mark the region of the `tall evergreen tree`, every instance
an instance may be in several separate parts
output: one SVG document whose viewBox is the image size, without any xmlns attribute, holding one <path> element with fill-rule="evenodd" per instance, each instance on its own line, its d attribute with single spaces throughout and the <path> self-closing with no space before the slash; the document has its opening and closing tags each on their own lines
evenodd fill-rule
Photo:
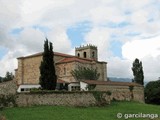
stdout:
<svg viewBox="0 0 160 120">
<path fill-rule="evenodd" d="M 53 47 L 51 42 L 49 43 L 48 44 L 48 40 L 47 37 L 44 43 L 44 49 L 43 56 L 40 67 L 40 79 L 39 77 L 41 87 L 43 88 L 41 89 L 51 90 L 55 90 L 57 81 L 57 77 L 55 73 L 54 59 Z"/>
<path fill-rule="evenodd" d="M 139 84 L 143 85 L 144 83 L 144 77 L 143 70 L 142 63 L 143 62 L 139 61 L 140 60 L 136 58 L 134 62 L 133 61 L 133 65 L 132 69 L 134 77 L 133 82 L 139 83 Z"/>
</svg>

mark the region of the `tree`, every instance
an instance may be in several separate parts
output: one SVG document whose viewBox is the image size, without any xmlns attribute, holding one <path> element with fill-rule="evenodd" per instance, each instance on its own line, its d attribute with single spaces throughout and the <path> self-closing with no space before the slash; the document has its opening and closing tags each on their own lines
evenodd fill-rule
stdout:
<svg viewBox="0 0 160 120">
<path fill-rule="evenodd" d="M 160 106 L 160 80 L 156 81 L 152 81 L 148 83 L 147 84 L 145 88 L 145 92 L 144 90 L 145 94 L 145 99 L 146 103 L 157 104 L 159 104 Z"/>
<path fill-rule="evenodd" d="M 84 67 L 82 67 L 78 66 L 78 69 L 72 70 L 71 73 L 73 77 L 77 80 L 81 81 L 82 80 L 97 80 L 99 78 L 100 74 L 101 73 L 98 73 L 97 69 L 90 68 Z"/>
<path fill-rule="evenodd" d="M 134 62 L 133 61 L 133 65 L 132 69 L 134 77 L 133 82 L 139 83 L 139 84 L 143 85 L 144 83 L 144 79 L 143 70 L 142 63 L 143 62 L 139 61 L 140 60 L 136 58 Z"/>
<path fill-rule="evenodd" d="M 53 47 L 51 42 L 49 43 L 48 44 L 48 40 L 47 37 L 44 43 L 44 49 L 43 56 L 40 67 L 40 79 L 39 77 L 41 87 L 43 88 L 41 89 L 51 90 L 55 90 L 57 81 L 57 77 L 55 72 L 54 59 Z"/>
<path fill-rule="evenodd" d="M 4 76 L 3 81 L 8 81 L 13 80 L 14 76 L 12 73 L 13 72 L 8 72 L 7 70 L 5 77 Z"/>
<path fill-rule="evenodd" d="M 0 84 L 3 80 L 3 79 L 0 75 Z"/>
</svg>

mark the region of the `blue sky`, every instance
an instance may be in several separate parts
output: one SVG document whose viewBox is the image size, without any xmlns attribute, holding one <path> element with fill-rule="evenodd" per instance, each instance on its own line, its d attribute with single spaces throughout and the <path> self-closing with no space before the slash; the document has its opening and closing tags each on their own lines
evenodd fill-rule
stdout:
<svg viewBox="0 0 160 120">
<path fill-rule="evenodd" d="M 0 24 L 0 65 L 2 66 L 0 69 L 0 76 L 4 76 L 6 71 L 14 71 L 17 67 L 17 57 L 32 54 L 43 50 L 43 43 L 46 37 L 53 43 L 55 51 L 62 52 L 69 54 L 74 54 L 74 48 L 81 45 L 92 44 L 98 46 L 98 56 L 100 61 L 108 61 L 108 76 L 117 77 L 126 77 L 133 78 L 131 69 L 132 63 L 135 58 L 139 58 L 142 62 L 144 67 L 145 79 L 148 81 L 157 79 L 160 75 L 160 66 L 158 61 L 160 60 L 160 15 L 160 0 L 118 0 L 91 0 L 67 0 L 44 0 L 14 0 L 11 5 L 9 0 L 4 1 L 0 1 L 0 13 L 1 17 Z"/>
<path fill-rule="evenodd" d="M 91 27 L 91 22 L 87 21 L 83 21 L 85 22 L 81 22 L 69 27 L 67 30 L 67 32 L 66 32 L 69 38 L 72 42 L 72 47 L 79 46 L 80 46 L 83 41 L 84 43 L 84 36 L 91 30 L 92 26 Z"/>
</svg>

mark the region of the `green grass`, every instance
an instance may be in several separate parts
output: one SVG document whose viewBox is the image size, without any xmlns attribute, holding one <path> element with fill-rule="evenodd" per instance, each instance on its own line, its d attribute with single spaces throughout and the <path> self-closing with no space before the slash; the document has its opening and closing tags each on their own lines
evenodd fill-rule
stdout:
<svg viewBox="0 0 160 120">
<path fill-rule="evenodd" d="M 160 106 L 153 105 L 149 105 L 135 102 L 113 102 L 112 104 L 104 107 L 86 107 L 88 108 L 73 107 L 53 106 L 37 106 L 29 107 L 11 108 L 7 108 L 0 112 L 6 116 L 7 120 L 124 120 L 124 117 L 120 119 L 117 118 L 117 113 L 128 114 L 146 113 L 159 114 L 160 117 Z M 134 118 L 128 120 L 148 120 L 150 119 L 138 118 L 132 119 Z M 160 120 L 160 118 L 158 119 L 155 120 Z"/>
</svg>

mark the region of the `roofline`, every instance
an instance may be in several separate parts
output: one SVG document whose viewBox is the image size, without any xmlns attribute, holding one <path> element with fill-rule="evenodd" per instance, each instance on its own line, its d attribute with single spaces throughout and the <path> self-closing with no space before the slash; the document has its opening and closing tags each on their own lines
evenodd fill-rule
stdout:
<svg viewBox="0 0 160 120">
<path fill-rule="evenodd" d="M 55 56 L 59 56 L 68 57 L 66 58 L 74 57 L 82 60 L 86 60 L 86 61 L 90 62 L 94 61 L 99 63 L 103 63 L 107 64 L 107 62 L 95 61 L 97 60 L 87 58 L 83 58 L 76 56 L 62 53 L 57 52 L 53 52 Z M 17 59 L 23 59 L 35 57 L 42 56 L 43 54 L 43 52 L 40 52 L 35 54 L 22 57 L 18 57 Z M 72 62 L 80 62 L 76 60 L 74 61 L 69 61 Z M 61 63 L 56 63 L 59 64 Z M 64 61 L 64 63 L 65 63 L 65 62 Z"/>
<path fill-rule="evenodd" d="M 34 57 L 41 56 L 43 55 L 43 52 L 41 52 L 31 55 L 26 56 L 22 57 L 24 56 L 21 57 L 16 58 L 18 59 L 22 59 Z M 55 56 L 59 56 L 70 57 L 74 57 L 74 55 L 71 55 L 57 52 L 53 52 Z"/>
<path fill-rule="evenodd" d="M 137 83 L 127 82 L 121 82 L 109 81 L 95 81 L 101 83 L 100 84 L 94 83 L 90 83 L 87 81 L 94 81 L 96 80 L 82 80 L 84 81 L 80 81 L 88 84 L 104 85 L 116 86 L 137 86 L 141 87 L 144 86 Z M 103 83 L 102 84 L 102 82 L 103 82 Z M 104 84 L 104 83 L 105 83 L 106 84 Z M 119 83 L 120 83 L 120 84 L 119 85 Z M 122 84 L 123 83 L 125 84 Z"/>
</svg>

